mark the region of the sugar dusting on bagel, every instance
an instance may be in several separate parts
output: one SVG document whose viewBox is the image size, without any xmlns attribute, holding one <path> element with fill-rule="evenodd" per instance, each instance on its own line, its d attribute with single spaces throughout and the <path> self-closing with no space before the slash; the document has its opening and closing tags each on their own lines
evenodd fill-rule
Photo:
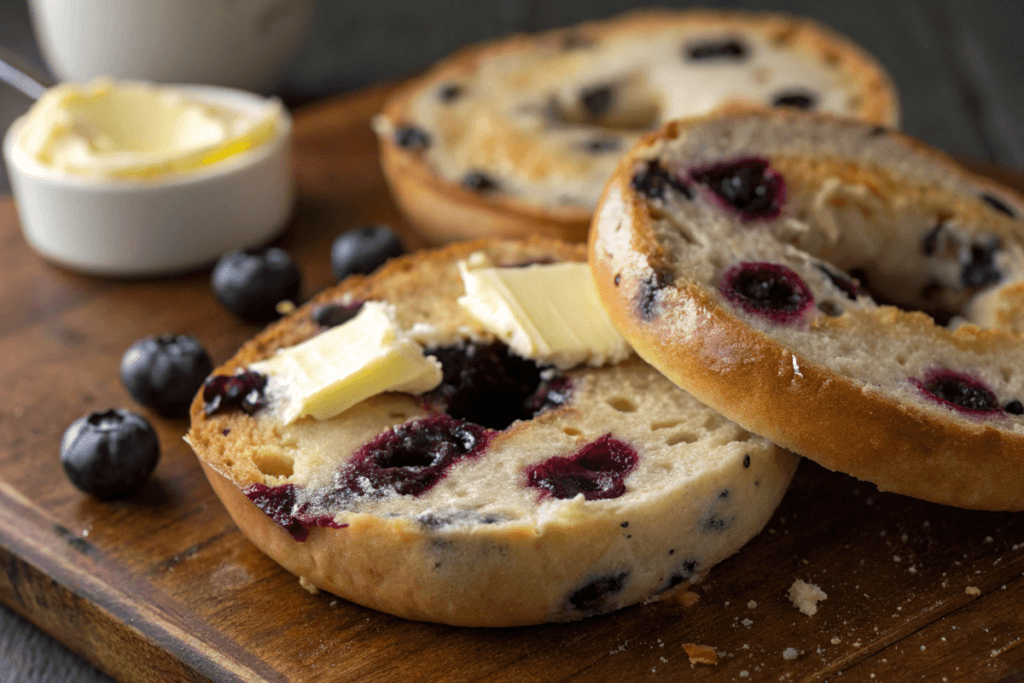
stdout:
<svg viewBox="0 0 1024 683">
<path fill-rule="evenodd" d="M 1024 469 L 1024 352 L 1020 326 L 1024 264 L 1024 199 L 1012 191 L 962 170 L 943 155 L 899 133 L 857 122 L 794 112 L 742 112 L 670 125 L 630 152 L 605 192 L 591 233 L 591 262 L 601 295 L 617 325 L 641 356 L 697 397 L 749 429 L 829 467 L 874 482 L 882 488 L 936 502 L 982 509 L 1024 510 L 1024 493 L 1015 483 Z M 668 176 L 660 193 L 649 192 L 651 172 Z"/>
</svg>

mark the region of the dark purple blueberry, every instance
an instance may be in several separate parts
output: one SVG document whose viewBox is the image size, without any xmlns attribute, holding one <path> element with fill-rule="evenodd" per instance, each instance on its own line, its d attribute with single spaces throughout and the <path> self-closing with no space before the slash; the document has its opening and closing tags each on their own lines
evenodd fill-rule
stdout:
<svg viewBox="0 0 1024 683">
<path fill-rule="evenodd" d="M 1012 208 L 1002 200 L 988 193 L 984 193 L 979 196 L 980 198 L 995 210 L 1012 218 L 1016 218 L 1016 214 Z"/>
<path fill-rule="evenodd" d="M 163 334 L 144 338 L 135 342 L 123 355 L 120 366 L 121 382 L 136 401 L 162 415 L 170 417 L 180 417 L 186 414 L 193 398 L 213 368 L 211 361 L 206 351 L 195 337 L 188 335 Z"/>
<path fill-rule="evenodd" d="M 813 294 L 798 274 L 784 265 L 771 263 L 746 263 L 734 265 L 721 276 L 720 293 L 731 302 L 746 311 L 764 316 L 776 323 L 784 324 L 798 321 L 813 304 Z"/>
<path fill-rule="evenodd" d="M 927 398 L 963 413 L 980 416 L 1000 413 L 999 404 L 993 392 L 983 383 L 975 377 L 966 373 L 948 370 L 929 370 L 922 381 L 911 376 L 910 380 Z"/>
<path fill-rule="evenodd" d="M 278 304 L 283 301 L 297 301 L 301 287 L 301 276 L 298 269 L 284 250 L 276 247 L 261 249 L 251 249 L 229 252 L 219 259 L 212 272 L 211 283 L 216 298 L 230 311 L 244 320 L 255 323 L 266 323 L 279 317 Z"/>
<path fill-rule="evenodd" d="M 450 103 L 462 96 L 464 92 L 464 88 L 460 85 L 456 83 L 449 83 L 441 86 L 438 91 L 438 96 L 441 101 L 445 103 Z"/>
<path fill-rule="evenodd" d="M 499 186 L 495 180 L 483 172 L 474 171 L 468 173 L 463 177 L 462 184 L 467 188 L 476 192 L 485 193 L 497 190 Z"/>
<path fill-rule="evenodd" d="M 766 160 L 752 157 L 738 159 L 702 168 L 692 170 L 690 176 L 694 181 L 709 187 L 724 203 L 740 212 L 740 219 L 744 221 L 774 218 L 778 216 L 785 199 L 785 185 L 782 177 L 770 167 Z"/>
<path fill-rule="evenodd" d="M 720 60 L 741 61 L 747 59 L 747 48 L 743 43 L 735 39 L 705 42 L 690 44 L 684 47 L 684 54 L 692 61 Z"/>
<path fill-rule="evenodd" d="M 995 259 L 1000 247 L 1000 242 L 996 237 L 984 244 L 971 244 L 969 248 L 961 257 L 961 283 L 964 288 L 972 289 L 983 287 L 1000 282 L 1003 278 L 1001 271 L 995 266 Z"/>
<path fill-rule="evenodd" d="M 566 457 L 556 456 L 537 464 L 529 466 L 526 470 L 526 484 L 558 499 L 568 499 L 582 493 L 587 501 L 617 498 L 625 493 L 624 479 L 632 472 L 638 461 L 638 456 L 634 448 L 608 434 L 588 444 L 572 455 Z"/>
<path fill-rule="evenodd" d="M 536 363 L 510 353 L 507 346 L 498 341 L 484 346 L 470 342 L 454 346 L 427 349 L 424 353 L 435 357 L 442 365 L 443 378 L 440 385 L 424 396 L 425 401 L 438 405 L 447 415 L 492 429 L 503 430 L 517 420 L 529 420 L 534 413 L 527 404 L 537 391 L 541 381 L 541 369 Z"/>
<path fill-rule="evenodd" d="M 600 85 L 583 89 L 579 94 L 579 100 L 588 115 L 593 118 L 599 118 L 605 114 L 611 107 L 614 101 L 614 91 L 611 85 Z"/>
<path fill-rule="evenodd" d="M 426 149 L 431 143 L 431 139 L 429 134 L 421 128 L 410 125 L 404 125 L 399 127 L 395 130 L 394 137 L 395 143 L 400 147 L 411 150 L 418 151 Z"/>
<path fill-rule="evenodd" d="M 933 228 L 927 232 L 921 242 L 921 253 L 925 256 L 930 256 L 934 255 L 937 249 L 939 236 L 944 228 L 945 221 L 940 219 Z"/>
<path fill-rule="evenodd" d="M 632 188 L 649 199 L 666 199 L 666 189 L 672 188 L 684 195 L 688 199 L 692 199 L 693 195 L 691 188 L 680 178 L 663 167 L 657 159 L 647 163 L 635 172 L 631 181 Z"/>
<path fill-rule="evenodd" d="M 359 449 L 348 464 L 335 476 L 335 488 L 341 496 L 419 495 L 429 490 L 447 474 L 448 469 L 461 460 L 481 455 L 489 444 L 495 432 L 478 425 L 455 419 L 446 415 L 439 415 L 421 420 L 404 423 L 379 435 Z"/>
<path fill-rule="evenodd" d="M 363 301 L 354 301 L 347 304 L 339 302 L 333 302 L 320 305 L 313 310 L 311 316 L 314 321 L 322 327 L 329 328 L 344 324 L 356 316 L 365 302 Z"/>
<path fill-rule="evenodd" d="M 103 499 L 125 495 L 135 492 L 146 482 L 159 460 L 160 450 L 158 438 L 151 424 L 140 415 L 120 409 L 113 409 L 87 415 L 72 423 L 65 432 L 61 441 L 60 456 L 63 469 L 73 485 L 84 493 Z"/>
<path fill-rule="evenodd" d="M 836 287 L 850 300 L 855 301 L 860 296 L 867 296 L 867 292 L 861 288 L 857 281 L 843 273 L 837 272 L 831 268 L 821 264 L 817 264 L 818 269 L 823 272 Z"/>
<path fill-rule="evenodd" d="M 597 154 L 612 152 L 618 151 L 621 147 L 621 142 L 618 138 L 604 137 L 599 137 L 588 140 L 582 144 L 582 149 L 588 153 Z"/>
<path fill-rule="evenodd" d="M 524 402 L 527 410 L 533 417 L 548 410 L 555 409 L 567 404 L 571 398 L 573 386 L 571 381 L 565 377 L 556 377 L 549 380 L 542 381 L 534 394 Z"/>
<path fill-rule="evenodd" d="M 385 263 L 389 259 L 402 255 L 405 251 L 401 241 L 389 226 L 381 224 L 373 224 L 351 229 L 338 236 L 331 245 L 331 265 L 336 280 L 340 281 L 353 274 L 369 274 Z"/>
<path fill-rule="evenodd" d="M 336 523 L 331 515 L 312 515 L 305 512 L 308 506 L 304 504 L 297 504 L 296 486 L 289 484 L 275 487 L 271 487 L 257 483 L 245 488 L 244 493 L 256 506 L 290 534 L 295 541 L 302 542 L 306 540 L 309 532 L 308 527 L 314 526 L 341 529 L 349 525 Z"/>
<path fill-rule="evenodd" d="M 667 287 L 672 285 L 674 281 L 674 274 L 666 269 L 656 269 L 641 284 L 639 291 L 638 311 L 642 320 L 647 321 L 653 320 L 659 314 L 659 305 L 658 298 L 661 291 Z"/>
<path fill-rule="evenodd" d="M 628 577 L 628 571 L 619 574 L 603 576 L 588 582 L 569 596 L 568 602 L 572 609 L 592 614 L 604 611 L 609 598 L 618 593 L 622 590 Z"/>
<path fill-rule="evenodd" d="M 267 377 L 256 372 L 244 370 L 234 375 L 217 375 L 207 378 L 203 388 L 204 413 L 208 416 L 237 409 L 251 416 L 265 405 L 264 391 L 267 383 Z"/>
<path fill-rule="evenodd" d="M 1024 403 L 1015 399 L 1006 404 L 1003 409 L 1007 413 L 1013 415 L 1020 415 L 1024 414 Z"/>
<path fill-rule="evenodd" d="M 811 93 L 800 91 L 783 92 L 776 95 L 772 102 L 773 106 L 778 107 L 785 107 L 803 110 L 810 110 L 816 105 L 816 97 Z"/>
</svg>

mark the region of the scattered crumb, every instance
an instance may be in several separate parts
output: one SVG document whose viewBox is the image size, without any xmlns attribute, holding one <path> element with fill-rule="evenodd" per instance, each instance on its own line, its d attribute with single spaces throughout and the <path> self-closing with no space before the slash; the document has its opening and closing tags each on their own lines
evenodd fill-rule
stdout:
<svg viewBox="0 0 1024 683">
<path fill-rule="evenodd" d="M 745 678 L 749 677 L 749 671 L 747 670 L 742 670 L 738 673 L 740 678 Z"/>
<path fill-rule="evenodd" d="M 808 616 L 812 616 L 818 611 L 817 602 L 827 599 L 827 594 L 814 584 L 807 583 L 800 579 L 796 579 L 789 589 L 788 596 L 791 602 L 804 614 Z"/>
<path fill-rule="evenodd" d="M 897 555 L 893 555 L 893 561 L 897 563 L 900 563 L 902 560 L 901 556 Z"/>
<path fill-rule="evenodd" d="M 744 618 L 740 623 L 746 627 L 748 627 L 752 626 L 754 622 L 752 620 Z"/>
<path fill-rule="evenodd" d="M 830 640 L 831 644 L 836 645 L 840 644 L 842 642 L 840 638 L 836 637 L 834 637 Z"/>
<path fill-rule="evenodd" d="M 986 536 L 984 540 L 985 543 L 992 543 L 994 539 L 990 536 Z"/>
<path fill-rule="evenodd" d="M 660 602 L 678 605 L 687 608 L 694 606 L 698 602 L 700 598 L 699 594 L 685 589 L 685 587 L 681 590 L 668 591 L 660 595 Z"/>
<path fill-rule="evenodd" d="M 795 648 L 788 648 L 784 650 L 782 655 L 784 660 L 791 661 L 797 659 L 799 655 Z"/>
<path fill-rule="evenodd" d="M 333 607 L 337 605 L 338 603 L 338 601 L 337 600 L 333 600 L 328 604 Z"/>
<path fill-rule="evenodd" d="M 304 576 L 300 576 L 299 579 L 300 586 L 310 593 L 314 595 L 318 594 L 321 591 Z"/>
<path fill-rule="evenodd" d="M 756 609 L 757 607 L 757 602 L 753 600 L 750 600 L 747 604 L 747 608 L 750 609 Z"/>
<path fill-rule="evenodd" d="M 922 645 L 921 644 L 920 649 L 921 651 L 925 651 L 926 650 L 926 646 Z"/>
<path fill-rule="evenodd" d="M 916 574 L 917 570 L 916 566 L 911 565 L 913 566 L 908 567 L 908 572 L 912 574 Z"/>
<path fill-rule="evenodd" d="M 718 657 L 716 652 L 713 647 L 691 643 L 684 643 L 683 647 L 687 654 L 691 664 L 704 664 L 717 665 L 718 661 Z"/>
<path fill-rule="evenodd" d="M 965 590 L 965 594 L 972 596 L 979 596 L 981 593 L 980 589 L 974 586 L 968 586 Z"/>
<path fill-rule="evenodd" d="M 288 315 L 296 310 L 296 304 L 289 300 L 282 300 L 276 304 L 275 309 L 280 315 Z"/>
</svg>

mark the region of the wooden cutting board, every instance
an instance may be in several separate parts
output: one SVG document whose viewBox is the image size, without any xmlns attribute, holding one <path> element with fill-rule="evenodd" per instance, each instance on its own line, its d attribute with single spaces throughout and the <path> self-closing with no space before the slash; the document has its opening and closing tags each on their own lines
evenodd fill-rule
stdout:
<svg viewBox="0 0 1024 683">
<path fill-rule="evenodd" d="M 121 681 L 361 681 L 828 680 L 1024 681 L 1024 514 L 966 512 L 880 492 L 873 486 L 804 461 L 781 507 L 764 532 L 737 555 L 712 570 L 696 605 L 653 603 L 572 624 L 498 630 L 473 630 L 404 621 L 323 594 L 313 595 L 245 540 L 222 509 L 181 437 L 187 424 L 150 416 L 159 433 L 164 454 L 154 477 L 140 493 L 121 501 L 101 503 L 80 494 L 65 480 L 58 461 L 59 440 L 67 424 L 88 411 L 134 405 L 116 377 L 120 356 L 135 338 L 175 330 L 197 334 L 219 364 L 257 330 L 236 321 L 213 300 L 206 272 L 168 279 L 121 281 L 85 277 L 51 266 L 35 256 L 21 239 L 13 203 L 0 200 L 0 576 L 1 600 Z M 387 91 L 383 86 L 304 109 L 295 116 L 295 159 L 300 201 L 292 225 L 279 241 L 303 267 L 307 295 L 331 284 L 329 244 L 338 233 L 356 224 L 382 220 L 402 228 L 413 247 L 420 244 L 391 204 L 377 165 L 375 142 L 367 124 Z M 785 596 L 797 578 L 819 585 L 828 595 L 815 617 L 804 616 Z M 719 651 L 718 665 L 690 665 L 683 643 L 707 644 Z M 1024 188 L 1024 179 L 1002 172 L 1002 178 Z M 796 648 L 797 659 L 784 658 L 786 648 Z"/>
</svg>

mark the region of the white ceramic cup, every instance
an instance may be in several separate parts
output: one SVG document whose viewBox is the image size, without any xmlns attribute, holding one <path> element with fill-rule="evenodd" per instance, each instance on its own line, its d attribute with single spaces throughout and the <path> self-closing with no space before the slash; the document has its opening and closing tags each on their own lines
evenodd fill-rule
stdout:
<svg viewBox="0 0 1024 683">
<path fill-rule="evenodd" d="M 170 83 L 204 83 L 261 92 L 273 85 L 305 32 L 315 0 L 29 0 L 35 32 L 43 55 L 52 71 L 62 80 L 84 82 L 99 76 Z"/>
<path fill-rule="evenodd" d="M 284 228 L 293 207 L 294 187 L 291 170 L 291 119 L 285 112 L 274 137 L 264 144 L 187 174 L 151 179 L 99 179 L 75 176 L 44 167 L 18 150 L 15 141 L 25 121 L 18 118 L 5 135 L 2 149 L 26 242 L 45 258 L 70 268 L 92 274 L 112 276 L 150 276 L 182 272 L 210 264 L 226 251 L 265 244 Z M 211 86 L 181 85 L 176 88 L 199 100 L 257 114 L 267 102 L 261 96 L 242 91 Z"/>
</svg>

